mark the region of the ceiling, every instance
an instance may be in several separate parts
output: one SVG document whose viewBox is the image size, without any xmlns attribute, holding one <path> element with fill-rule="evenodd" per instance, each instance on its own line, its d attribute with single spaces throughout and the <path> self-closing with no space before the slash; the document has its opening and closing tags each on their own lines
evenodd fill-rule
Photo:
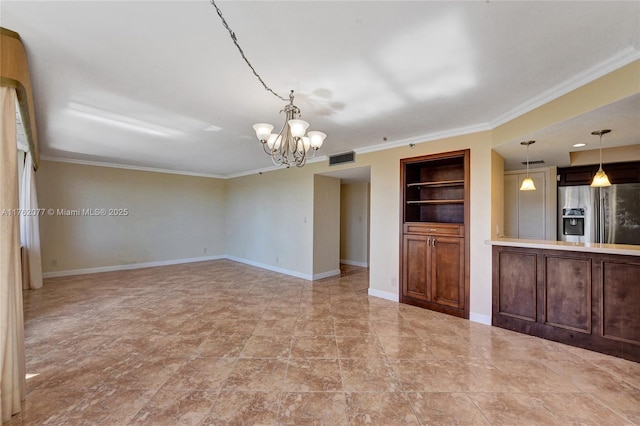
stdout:
<svg viewBox="0 0 640 426">
<path fill-rule="evenodd" d="M 640 58 L 640 1 L 560 2 L 286 1 L 218 1 L 219 6 L 251 63 L 269 86 L 285 98 L 293 89 L 304 119 L 311 123 L 310 130 L 322 130 L 329 135 L 318 155 L 367 150 L 491 128 L 618 67 Z M 242 59 L 209 1 L 0 1 L 1 25 L 20 34 L 28 52 L 34 89 L 39 139 L 43 156 L 151 168 L 223 177 L 267 169 L 273 164 L 263 152 L 251 127 L 254 122 L 268 122 L 281 127 L 283 102 L 264 90 Z M 568 160 L 566 144 L 576 138 L 592 140 L 589 132 L 602 126 L 592 116 L 583 123 L 578 119 L 538 133 L 531 153 L 554 162 Z M 601 112 L 612 118 L 625 114 L 636 120 L 640 115 L 638 97 Z M 522 160 L 522 147 L 515 141 L 498 148 L 508 164 Z M 638 143 L 638 126 L 625 121 L 610 136 L 630 134 L 621 144 Z"/>
</svg>

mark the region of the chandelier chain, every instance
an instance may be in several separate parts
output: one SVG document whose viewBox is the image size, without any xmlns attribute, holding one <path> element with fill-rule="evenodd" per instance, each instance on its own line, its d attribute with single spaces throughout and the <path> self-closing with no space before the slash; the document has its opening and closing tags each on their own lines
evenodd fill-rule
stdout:
<svg viewBox="0 0 640 426">
<path fill-rule="evenodd" d="M 284 101 L 288 101 L 269 87 L 266 84 L 247 58 L 243 50 L 239 44 L 236 36 L 229 26 L 222 14 L 222 12 L 216 4 L 214 0 L 210 0 L 210 2 L 215 8 L 219 17 L 221 18 L 223 25 L 229 33 L 232 40 L 239 51 L 242 57 L 253 73 L 267 91 L 271 93 L 275 96 Z"/>
</svg>

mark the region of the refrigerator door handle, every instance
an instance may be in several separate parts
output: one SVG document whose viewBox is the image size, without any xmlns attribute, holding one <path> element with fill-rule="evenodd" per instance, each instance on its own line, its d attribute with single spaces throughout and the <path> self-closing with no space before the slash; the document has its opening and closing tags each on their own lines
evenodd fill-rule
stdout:
<svg viewBox="0 0 640 426">
<path fill-rule="evenodd" d="M 604 210 L 604 200 L 602 190 L 599 188 L 597 191 L 597 222 L 596 220 L 597 231 L 596 236 L 597 234 L 596 242 L 601 243 L 605 242 Z"/>
</svg>

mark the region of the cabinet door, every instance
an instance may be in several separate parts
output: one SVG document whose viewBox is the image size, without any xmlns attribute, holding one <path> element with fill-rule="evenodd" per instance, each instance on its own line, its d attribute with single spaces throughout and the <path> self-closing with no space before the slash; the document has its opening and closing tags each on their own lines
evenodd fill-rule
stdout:
<svg viewBox="0 0 640 426">
<path fill-rule="evenodd" d="M 430 248 L 430 280 L 431 300 L 437 304 L 463 309 L 464 307 L 464 239 L 452 237 L 433 237 Z"/>
<path fill-rule="evenodd" d="M 546 185 L 544 172 L 530 172 L 529 176 L 533 180 L 536 187 L 536 191 L 519 191 L 520 185 L 526 174 L 506 174 L 504 177 L 504 236 L 514 238 L 537 239 L 545 239 L 546 221 Z"/>
<path fill-rule="evenodd" d="M 428 283 L 428 267 L 429 243 L 432 238 L 424 235 L 404 235 L 403 240 L 403 266 L 402 287 L 404 296 L 425 300 L 430 300 L 430 291 Z"/>
</svg>

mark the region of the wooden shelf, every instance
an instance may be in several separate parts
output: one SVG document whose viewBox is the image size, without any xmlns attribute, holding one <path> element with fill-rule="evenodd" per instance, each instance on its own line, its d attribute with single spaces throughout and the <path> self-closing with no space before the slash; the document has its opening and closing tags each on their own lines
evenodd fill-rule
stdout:
<svg viewBox="0 0 640 426">
<path fill-rule="evenodd" d="M 465 318 L 469 317 L 469 182 L 469 150 L 456 151 L 409 158 L 400 160 L 401 223 L 400 274 L 399 298 L 401 302 Z"/>
<path fill-rule="evenodd" d="M 464 180 L 449 180 L 447 181 L 436 181 L 424 182 L 408 183 L 406 187 L 438 187 L 459 186 L 464 185 Z"/>
<path fill-rule="evenodd" d="M 443 200 L 436 200 L 430 199 L 432 200 L 424 200 L 406 201 L 407 204 L 457 204 L 464 203 L 464 199 Z"/>
</svg>

